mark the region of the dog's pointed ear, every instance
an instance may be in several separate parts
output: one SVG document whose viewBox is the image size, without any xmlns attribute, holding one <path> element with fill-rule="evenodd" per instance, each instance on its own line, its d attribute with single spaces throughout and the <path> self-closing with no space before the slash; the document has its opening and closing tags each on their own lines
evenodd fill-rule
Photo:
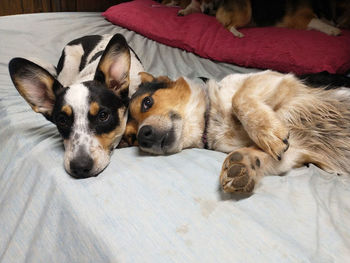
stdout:
<svg viewBox="0 0 350 263">
<path fill-rule="evenodd" d="M 107 46 L 103 54 L 97 67 L 94 79 L 98 81 L 103 83 L 117 95 L 123 97 L 127 96 L 128 98 L 128 93 L 130 81 L 130 76 L 129 76 L 131 60 L 130 55 L 130 50 L 128 45 L 124 37 L 120 34 L 117 34 L 112 37 Z"/>
<path fill-rule="evenodd" d="M 61 84 L 46 70 L 40 66 L 26 59 L 22 58 L 13 58 L 9 63 L 9 72 L 12 80 L 16 88 L 22 97 L 25 99 L 35 112 L 42 113 L 45 117 L 50 118 L 52 113 L 56 98 L 56 95 L 59 89 L 63 88 Z"/>
<path fill-rule="evenodd" d="M 141 72 L 137 73 L 139 74 L 141 81 L 141 83 L 150 82 L 151 82 L 155 80 L 155 77 L 149 73 L 145 72 Z"/>
</svg>

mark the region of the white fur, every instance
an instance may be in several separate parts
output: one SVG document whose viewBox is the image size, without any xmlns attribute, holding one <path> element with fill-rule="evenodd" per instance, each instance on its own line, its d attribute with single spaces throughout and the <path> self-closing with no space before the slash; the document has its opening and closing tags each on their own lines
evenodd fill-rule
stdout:
<svg viewBox="0 0 350 263">
<path fill-rule="evenodd" d="M 308 25 L 308 29 L 314 29 L 324 33 L 328 35 L 332 35 L 336 36 L 340 34 L 341 32 L 341 30 L 335 27 L 328 24 L 317 18 L 313 18 L 309 23 Z"/>
<path fill-rule="evenodd" d="M 91 52 L 87 58 L 87 64 L 85 68 L 80 72 L 78 71 L 81 59 L 84 53 L 81 44 L 70 46 L 66 46 L 64 50 L 66 56 L 63 68 L 57 78 L 60 83 L 65 86 L 69 86 L 75 83 L 80 83 L 86 81 L 92 80 L 96 71 L 99 61 L 99 59 L 95 59 L 91 64 L 90 62 L 94 55 L 99 52 L 104 50 L 113 35 L 107 34 L 102 36 L 103 38 L 95 48 Z M 138 73 L 144 71 L 143 66 L 132 51 L 130 51 L 131 60 L 130 69 L 130 74 L 129 97 L 134 93 L 141 82 L 140 75 L 139 77 Z"/>
<path fill-rule="evenodd" d="M 66 170 L 70 173 L 70 162 L 75 159 L 81 150 L 85 151 L 93 160 L 94 165 L 91 172 L 92 174 L 96 174 L 106 167 L 109 162 L 109 154 L 102 148 L 90 129 L 89 128 L 89 122 L 88 118 L 89 104 L 88 100 L 89 96 L 88 88 L 81 84 L 76 84 L 69 87 L 66 93 L 65 99 L 65 103 L 71 106 L 74 114 L 74 121 L 71 135 L 69 140 L 64 140 L 65 150 L 64 162 Z"/>
<path fill-rule="evenodd" d="M 185 79 L 188 84 L 191 90 L 191 94 L 190 99 L 186 107 L 185 112 L 184 120 L 185 126 L 184 124 L 182 133 L 186 135 L 182 143 L 181 148 L 196 147 L 203 147 L 202 143 L 201 143 L 201 138 L 205 123 L 204 124 L 203 116 L 208 108 L 209 107 L 208 103 L 202 103 L 202 100 L 197 99 L 200 98 L 208 102 L 206 90 L 203 84 L 199 84 L 186 78 Z M 200 142 L 198 145 L 193 145 L 193 141 L 197 141 Z"/>
</svg>

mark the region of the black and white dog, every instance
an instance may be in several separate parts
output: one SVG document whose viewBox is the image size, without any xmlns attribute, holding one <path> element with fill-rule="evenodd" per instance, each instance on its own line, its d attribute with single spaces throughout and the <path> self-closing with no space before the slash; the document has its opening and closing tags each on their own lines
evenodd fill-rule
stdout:
<svg viewBox="0 0 350 263">
<path fill-rule="evenodd" d="M 125 129 L 127 118 L 127 111 L 130 95 L 134 93 L 140 82 L 139 72 L 144 71 L 140 61 L 121 34 L 113 35 L 96 35 L 86 36 L 72 41 L 64 48 L 56 69 L 52 70 L 48 67 L 43 67 L 23 58 L 13 58 L 9 64 L 9 71 L 13 82 L 18 91 L 29 104 L 35 112 L 43 114 L 47 119 L 55 124 L 64 140 L 65 153 L 64 158 L 64 165 L 67 172 L 75 178 L 85 178 L 98 175 L 109 163 L 111 153 L 121 139 Z"/>
</svg>

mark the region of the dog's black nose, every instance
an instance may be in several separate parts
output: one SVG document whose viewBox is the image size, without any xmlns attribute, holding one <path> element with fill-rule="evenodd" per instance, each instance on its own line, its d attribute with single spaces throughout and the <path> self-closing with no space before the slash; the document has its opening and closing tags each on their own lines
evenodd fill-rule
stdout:
<svg viewBox="0 0 350 263">
<path fill-rule="evenodd" d="M 93 161 L 91 157 L 85 154 L 83 155 L 79 155 L 71 161 L 70 160 L 70 165 L 71 175 L 75 178 L 79 179 L 83 178 L 87 178 L 91 176 L 91 174 L 90 173 L 93 167 Z"/>
<path fill-rule="evenodd" d="M 157 137 L 155 132 L 152 126 L 148 125 L 142 126 L 138 133 L 138 142 L 141 147 L 147 148 L 151 148 L 157 140 Z"/>
</svg>

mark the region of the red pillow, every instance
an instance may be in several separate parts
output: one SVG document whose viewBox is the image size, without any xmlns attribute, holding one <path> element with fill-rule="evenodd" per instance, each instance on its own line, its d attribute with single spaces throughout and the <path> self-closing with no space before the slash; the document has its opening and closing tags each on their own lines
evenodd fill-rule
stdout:
<svg viewBox="0 0 350 263">
<path fill-rule="evenodd" d="M 241 38 L 236 38 L 228 31 L 213 17 L 198 13 L 182 17 L 177 17 L 178 8 L 163 6 L 151 0 L 134 0 L 134 1 L 112 6 L 103 14 L 110 22 L 134 31 L 158 42 L 192 52 L 202 57 L 218 61 L 236 64 L 240 66 L 275 70 L 283 72 L 292 72 L 299 74 L 314 73 L 324 71 L 341 74 L 346 73 L 350 68 L 350 30 L 343 30 L 341 36 L 330 36 L 314 30 L 307 31 L 273 27 L 263 28 L 245 28 L 240 30 L 245 36 Z"/>
</svg>

